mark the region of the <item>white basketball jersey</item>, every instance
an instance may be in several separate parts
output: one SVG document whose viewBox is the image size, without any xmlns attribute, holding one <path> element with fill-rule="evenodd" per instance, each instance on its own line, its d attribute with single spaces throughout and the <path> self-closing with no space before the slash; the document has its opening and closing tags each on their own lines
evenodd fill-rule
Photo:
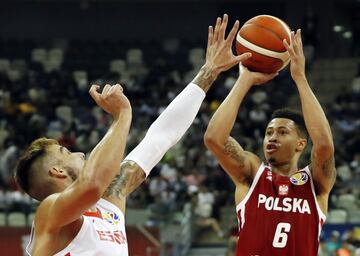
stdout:
<svg viewBox="0 0 360 256">
<path fill-rule="evenodd" d="M 117 206 L 101 198 L 96 205 L 97 212 L 88 212 L 83 215 L 84 220 L 79 232 L 66 248 L 53 255 L 56 256 L 106 256 L 110 255 L 123 256 L 128 256 L 128 247 L 125 229 L 125 222 L 124 215 Z M 35 243 L 36 237 L 34 237 L 34 225 L 33 223 L 30 242 L 26 249 L 27 252 L 30 256 Z"/>
</svg>

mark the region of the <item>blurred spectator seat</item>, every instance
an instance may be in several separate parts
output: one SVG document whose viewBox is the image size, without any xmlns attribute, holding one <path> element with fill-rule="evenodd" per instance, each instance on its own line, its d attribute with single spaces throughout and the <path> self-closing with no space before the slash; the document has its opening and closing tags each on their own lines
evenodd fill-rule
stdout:
<svg viewBox="0 0 360 256">
<path fill-rule="evenodd" d="M 43 64 L 46 62 L 47 58 L 47 50 L 43 48 L 36 48 L 32 50 L 31 56 L 31 60 L 34 62 L 40 63 Z"/>
<path fill-rule="evenodd" d="M 343 181 L 347 181 L 352 178 L 352 174 L 348 164 L 344 164 L 340 166 L 337 169 L 337 174 L 341 179 Z"/>
<path fill-rule="evenodd" d="M 27 225 L 30 226 L 32 225 L 35 215 L 35 212 L 32 212 L 28 214 L 27 219 Z"/>
<path fill-rule="evenodd" d="M 198 70 L 203 65 L 205 58 L 205 52 L 203 48 L 194 48 L 189 51 L 188 60 L 191 65 L 193 68 L 193 70 Z"/>
<path fill-rule="evenodd" d="M 126 60 L 128 65 L 141 65 L 143 62 L 143 53 L 141 49 L 133 48 L 134 49 L 129 49 L 126 54 Z"/>
<path fill-rule="evenodd" d="M 46 73 L 50 73 L 54 71 L 60 71 L 61 65 L 62 65 L 62 61 L 55 59 L 50 59 L 46 60 L 43 64 L 44 66 L 44 70 Z"/>
<path fill-rule="evenodd" d="M 25 60 L 23 59 L 16 59 L 11 62 L 11 68 L 17 70 L 19 70 L 22 74 L 26 72 L 27 70 L 27 64 Z"/>
<path fill-rule="evenodd" d="M 8 77 L 11 82 L 16 82 L 20 80 L 22 76 L 21 72 L 19 71 L 21 70 L 14 69 L 10 69 L 9 71 L 8 69 L 7 75 L 8 73 Z"/>
<path fill-rule="evenodd" d="M 48 51 L 48 59 L 51 60 L 57 61 L 61 63 L 63 62 L 63 58 L 64 54 L 63 50 L 58 48 L 53 48 Z"/>
<path fill-rule="evenodd" d="M 352 82 L 352 91 L 356 93 L 360 93 L 360 75 L 359 77 L 355 77 Z"/>
<path fill-rule="evenodd" d="M 0 72 L 5 73 L 7 73 L 8 69 L 9 71 L 10 65 L 10 61 L 7 59 L 3 59 L 5 58 L 1 59 L 0 60 Z"/>
<path fill-rule="evenodd" d="M 333 209 L 335 210 L 330 210 L 327 217 L 326 222 L 330 224 L 341 224 L 346 223 L 347 217 L 347 212 L 345 210 L 339 209 Z"/>
<path fill-rule="evenodd" d="M 147 209 L 132 209 L 130 208 L 126 210 L 126 224 L 129 225 L 145 225 L 148 219 L 149 215 L 149 213 Z"/>
<path fill-rule="evenodd" d="M 355 223 L 360 224 L 360 210 L 357 210 L 353 211 L 349 211 L 349 215 L 348 220 L 349 223 Z"/>
<path fill-rule="evenodd" d="M 17 227 L 22 227 L 26 226 L 26 215 L 22 212 L 12 212 L 8 214 L 8 226 Z"/>
<path fill-rule="evenodd" d="M 73 72 L 73 79 L 77 85 L 79 89 L 82 88 L 88 87 L 88 73 L 84 70 L 76 70 L 74 71 Z"/>
<path fill-rule="evenodd" d="M 126 62 L 124 60 L 120 59 L 115 59 L 111 61 L 109 66 L 110 72 L 114 72 L 119 74 L 120 75 L 124 75 L 126 72 Z"/>
<path fill-rule="evenodd" d="M 55 70 L 60 70 L 61 66 L 63 62 L 63 56 L 64 54 L 62 49 L 55 48 L 48 50 L 48 58 L 46 62 L 44 63 L 44 67 L 46 72 L 51 72 Z"/>
<path fill-rule="evenodd" d="M 69 124 L 70 122 L 71 124 L 73 116 L 72 109 L 72 108 L 68 106 L 64 105 L 60 106 L 58 106 L 55 111 L 56 115 L 58 119 L 64 121 Z"/>
<path fill-rule="evenodd" d="M 351 210 L 356 209 L 356 197 L 354 195 L 350 194 L 342 194 L 344 195 L 339 195 L 337 199 L 337 205 L 336 203 L 337 208 L 341 208 L 347 210 Z"/>
</svg>

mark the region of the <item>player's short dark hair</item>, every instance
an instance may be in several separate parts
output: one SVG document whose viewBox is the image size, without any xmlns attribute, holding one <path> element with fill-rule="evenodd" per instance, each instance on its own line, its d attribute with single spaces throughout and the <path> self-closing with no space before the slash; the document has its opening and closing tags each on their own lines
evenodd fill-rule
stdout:
<svg viewBox="0 0 360 256">
<path fill-rule="evenodd" d="M 278 109 L 273 112 L 271 116 L 271 119 L 280 118 L 284 118 L 292 120 L 296 125 L 298 132 L 299 136 L 308 139 L 308 134 L 303 116 L 300 112 L 295 111 L 288 108 L 281 108 L 283 109 Z"/>
<path fill-rule="evenodd" d="M 25 192 L 29 194 L 30 186 L 30 175 L 32 166 L 34 162 L 44 156 L 45 156 L 46 152 L 48 146 L 53 145 L 60 144 L 56 140 L 52 139 L 44 138 L 39 138 L 31 143 L 29 147 L 28 147 L 20 158 L 16 166 L 14 173 L 15 180 L 20 188 Z"/>
</svg>

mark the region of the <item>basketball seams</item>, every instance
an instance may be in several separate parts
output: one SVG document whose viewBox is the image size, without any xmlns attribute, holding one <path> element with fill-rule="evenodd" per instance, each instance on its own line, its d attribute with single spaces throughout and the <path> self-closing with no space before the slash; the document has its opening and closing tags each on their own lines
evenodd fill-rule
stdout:
<svg viewBox="0 0 360 256">
<path fill-rule="evenodd" d="M 267 29 L 267 27 L 262 26 L 255 23 L 252 23 L 257 21 L 263 20 L 263 18 L 269 19 L 270 20 L 277 21 L 283 28 L 286 31 L 289 38 L 290 40 L 291 36 L 291 30 L 289 26 L 282 20 L 281 19 L 274 16 L 268 15 L 260 15 L 251 19 L 244 24 L 245 25 L 247 24 L 256 25 L 260 27 L 265 27 L 263 28 Z M 281 41 L 283 40 L 280 37 Z"/>
<path fill-rule="evenodd" d="M 277 38 L 282 42 L 283 39 L 276 33 L 268 28 L 264 26 L 254 23 L 246 23 L 245 25 L 244 23 L 244 27 L 246 25 L 252 25 L 263 29 L 269 32 L 271 32 L 271 34 L 275 35 L 276 39 Z"/>
<path fill-rule="evenodd" d="M 290 40 L 291 36 L 291 30 L 287 24 L 282 20 L 281 19 L 274 16 L 266 15 L 262 15 L 276 20 L 277 20 L 283 27 L 288 34 Z"/>
<path fill-rule="evenodd" d="M 270 57 L 279 59 L 285 62 L 286 61 L 287 61 L 289 57 L 289 53 L 287 51 L 281 52 L 273 51 L 262 47 L 250 42 L 244 38 L 238 33 L 236 40 L 239 43 L 245 47 L 260 54 Z"/>
</svg>

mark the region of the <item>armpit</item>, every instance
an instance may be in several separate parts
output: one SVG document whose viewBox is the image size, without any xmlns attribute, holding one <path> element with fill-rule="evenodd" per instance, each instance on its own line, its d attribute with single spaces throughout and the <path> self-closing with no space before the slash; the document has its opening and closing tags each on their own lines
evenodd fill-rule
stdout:
<svg viewBox="0 0 360 256">
<path fill-rule="evenodd" d="M 327 159 L 323 162 L 321 163 L 316 159 L 316 155 L 314 153 L 312 156 L 312 161 L 310 166 L 309 166 L 312 174 L 314 178 L 314 182 L 316 189 L 317 194 L 319 194 L 323 192 L 328 193 L 329 193 L 333 186 L 336 180 L 336 172 L 334 156 L 332 155 Z"/>
<path fill-rule="evenodd" d="M 319 162 L 318 156 L 314 153 L 312 154 L 311 169 L 315 170 L 313 169 L 316 169 L 321 172 L 324 177 L 331 179 L 335 179 L 336 174 L 335 167 L 335 160 L 334 155 L 332 155 L 329 157 L 321 164 Z M 319 163 L 318 165 L 316 164 Z"/>
</svg>

